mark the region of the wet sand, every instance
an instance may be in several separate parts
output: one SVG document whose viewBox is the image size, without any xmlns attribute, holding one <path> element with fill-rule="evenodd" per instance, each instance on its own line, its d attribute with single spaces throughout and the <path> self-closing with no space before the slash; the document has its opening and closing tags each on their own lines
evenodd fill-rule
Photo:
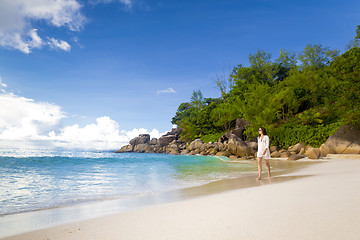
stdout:
<svg viewBox="0 0 360 240">
<path fill-rule="evenodd" d="M 122 213 L 45 229 L 12 237 L 7 239 L 358 239 L 360 232 L 357 226 L 360 222 L 360 208 L 358 204 L 360 200 L 360 184 L 359 177 L 360 157 L 356 159 L 330 159 L 326 162 L 320 164 L 298 163 L 292 167 L 292 171 L 274 174 L 270 185 L 265 173 L 262 181 L 256 181 L 254 176 L 227 180 L 210 183 L 204 186 L 169 192 L 161 196 L 153 196 L 152 206 Z M 277 164 L 277 160 L 273 160 L 273 165 Z"/>
</svg>

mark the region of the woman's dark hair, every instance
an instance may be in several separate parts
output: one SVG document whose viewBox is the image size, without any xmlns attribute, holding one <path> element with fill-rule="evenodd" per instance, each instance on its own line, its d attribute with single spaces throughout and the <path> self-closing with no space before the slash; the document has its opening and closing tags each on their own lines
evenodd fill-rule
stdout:
<svg viewBox="0 0 360 240">
<path fill-rule="evenodd" d="M 266 135 L 267 135 L 266 131 L 264 127 L 260 127 L 259 129 L 261 129 L 263 134 Z M 259 134 L 259 138 L 261 135 L 262 134 Z"/>
</svg>

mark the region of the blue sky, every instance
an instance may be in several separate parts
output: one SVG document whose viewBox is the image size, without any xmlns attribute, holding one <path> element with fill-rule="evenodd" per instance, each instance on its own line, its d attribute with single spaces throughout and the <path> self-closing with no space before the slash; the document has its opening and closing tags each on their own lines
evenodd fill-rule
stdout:
<svg viewBox="0 0 360 240">
<path fill-rule="evenodd" d="M 248 54 L 262 49 L 276 57 L 282 48 L 299 53 L 307 44 L 319 44 L 344 51 L 346 46 L 355 35 L 356 26 L 360 24 L 360 1 L 245 1 L 197 1 L 95 0 L 89 1 L 61 0 L 56 3 L 52 0 L 41 0 L 34 3 L 24 0 L 2 0 L 0 4 L 0 73 L 3 97 L 13 96 L 11 102 L 22 98 L 26 103 L 18 102 L 0 115 L 0 142 L 10 139 L 1 135 L 5 131 L 23 131 L 29 125 L 34 128 L 27 135 L 21 134 L 11 140 L 24 141 L 32 140 L 72 142 L 71 135 L 82 135 L 88 126 L 99 127 L 98 119 L 108 119 L 102 124 L 110 124 L 119 134 L 107 139 L 107 130 L 91 137 L 117 141 L 119 145 L 140 132 L 152 132 L 156 136 L 171 129 L 171 119 L 180 103 L 188 101 L 193 90 L 200 89 L 205 97 L 215 97 L 219 95 L 213 83 L 215 76 L 239 64 L 247 65 Z M 22 115 L 28 124 L 13 125 L 11 119 L 19 119 L 18 114 L 29 101 L 36 108 L 46 103 L 51 116 L 56 114 L 54 108 L 61 108 L 55 120 L 43 120 L 31 115 Z M 77 125 L 77 131 L 64 133 L 66 128 Z M 6 98 L 1 105 L 7 104 L 10 98 Z M 45 130 L 38 129 L 47 124 Z"/>
</svg>

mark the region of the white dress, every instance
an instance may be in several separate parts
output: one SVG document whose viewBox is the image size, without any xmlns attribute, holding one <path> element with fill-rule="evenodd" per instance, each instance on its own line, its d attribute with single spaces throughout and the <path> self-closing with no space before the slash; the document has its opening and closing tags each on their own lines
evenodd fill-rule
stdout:
<svg viewBox="0 0 360 240">
<path fill-rule="evenodd" d="M 269 137 L 266 135 L 265 134 L 262 140 L 261 137 L 258 137 L 258 146 L 257 157 L 262 157 L 266 159 L 270 159 L 269 143 Z M 265 155 L 263 155 L 264 151 L 267 148 Z"/>
</svg>

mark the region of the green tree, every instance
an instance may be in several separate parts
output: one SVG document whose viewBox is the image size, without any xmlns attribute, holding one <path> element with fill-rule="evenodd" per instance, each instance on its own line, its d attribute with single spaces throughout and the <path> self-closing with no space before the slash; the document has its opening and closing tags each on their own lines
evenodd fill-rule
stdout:
<svg viewBox="0 0 360 240">
<path fill-rule="evenodd" d="M 289 75 L 290 70 L 297 68 L 296 67 L 297 58 L 295 53 L 287 51 L 287 50 L 282 49 L 281 48 L 279 57 L 277 58 L 275 62 L 277 65 L 278 66 L 277 70 L 276 77 L 278 81 L 283 81 L 286 77 L 290 76 Z"/>
<path fill-rule="evenodd" d="M 177 110 L 175 115 L 172 119 L 171 123 L 174 124 L 179 125 L 181 121 L 185 118 L 190 116 L 190 111 L 191 105 L 188 103 L 181 103 Z"/>
<path fill-rule="evenodd" d="M 256 50 L 258 51 L 254 54 L 249 54 L 249 58 L 250 68 L 256 80 L 256 82 L 273 82 L 276 74 L 277 72 L 276 65 L 274 65 L 271 61 L 271 54 L 264 52 L 266 51 L 260 50 Z"/>
<path fill-rule="evenodd" d="M 270 65 L 272 64 L 271 61 L 271 54 L 264 52 L 266 51 L 260 50 L 259 51 L 259 48 L 255 54 L 249 54 L 249 62 L 252 68 L 253 68 L 260 73 L 264 73 L 266 68 Z"/>
<path fill-rule="evenodd" d="M 220 91 L 221 97 L 224 103 L 226 102 L 228 98 L 229 92 L 233 87 L 234 83 L 233 79 L 230 74 L 228 77 L 227 75 L 224 71 L 221 75 L 216 75 L 215 83 L 218 90 Z"/>
<path fill-rule="evenodd" d="M 246 129 L 249 136 L 256 136 L 258 127 L 262 126 L 266 127 L 277 120 L 277 113 L 281 108 L 278 103 L 273 101 L 273 97 L 274 89 L 267 84 L 252 84 L 244 95 L 245 96 L 244 100 L 239 103 L 240 110 L 243 115 L 243 118 L 250 121 L 250 128 Z"/>
<path fill-rule="evenodd" d="M 313 126 L 317 124 L 323 123 L 323 121 L 321 113 L 315 110 L 307 110 L 297 115 L 297 118 L 301 121 L 302 125 L 311 125 Z"/>
<path fill-rule="evenodd" d="M 333 60 L 339 55 L 339 51 L 337 50 L 331 50 L 327 47 L 322 47 L 322 45 L 321 44 L 315 45 L 308 44 L 305 48 L 299 55 L 299 59 L 301 63 L 301 66 L 303 70 L 311 70 L 311 71 L 320 69 L 321 68 L 330 64 L 332 60 Z"/>
<path fill-rule="evenodd" d="M 334 98 L 332 102 L 332 106 L 339 117 L 349 124 L 353 124 L 360 127 L 360 60 L 360 47 L 356 47 L 349 50 L 336 59 L 329 67 L 328 70 L 334 78 L 336 82 L 336 86 L 333 92 Z"/>
<path fill-rule="evenodd" d="M 356 47 L 359 47 L 360 41 L 360 25 L 357 26 L 356 35 L 354 39 L 357 45 Z"/>
<path fill-rule="evenodd" d="M 204 105 L 204 101 L 203 103 L 204 99 L 203 96 L 200 90 L 196 90 L 196 91 L 194 90 L 192 94 L 190 103 L 192 107 L 198 109 L 200 111 Z"/>
<path fill-rule="evenodd" d="M 360 25 L 358 25 L 356 30 L 356 34 L 354 38 L 347 47 L 349 49 L 356 47 L 360 47 Z"/>
<path fill-rule="evenodd" d="M 285 147 L 301 141 L 317 147 L 341 125 L 347 123 L 360 127 L 360 48 L 355 46 L 338 57 L 338 50 L 331 50 L 321 45 L 307 45 L 304 50 L 298 55 L 282 49 L 278 58 L 272 63 L 270 54 L 259 50 L 254 54 L 249 55 L 249 67 L 239 65 L 234 67 L 228 78 L 225 74 L 217 76 L 216 84 L 221 94 L 220 98 L 204 98 L 200 90 L 194 91 L 189 102 L 180 105 L 172 122 L 183 128 L 182 137 L 186 141 L 201 137 L 205 141 L 215 141 L 222 133 L 233 129 L 236 118 L 242 118 L 250 122 L 250 126 L 245 133 L 249 139 L 256 136 L 258 127 L 262 126 L 266 127 L 273 143 Z M 360 42 L 360 28 L 358 25 L 357 33 L 355 40 Z"/>
<path fill-rule="evenodd" d="M 233 128 L 234 119 L 235 120 L 240 117 L 241 117 L 238 106 L 229 100 L 228 102 L 219 104 L 213 109 L 210 115 L 210 118 L 217 130 L 222 132 L 232 130 L 230 129 Z"/>
</svg>

